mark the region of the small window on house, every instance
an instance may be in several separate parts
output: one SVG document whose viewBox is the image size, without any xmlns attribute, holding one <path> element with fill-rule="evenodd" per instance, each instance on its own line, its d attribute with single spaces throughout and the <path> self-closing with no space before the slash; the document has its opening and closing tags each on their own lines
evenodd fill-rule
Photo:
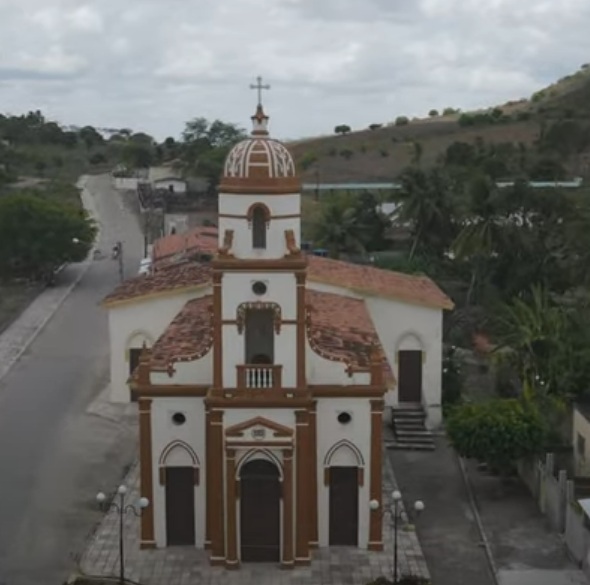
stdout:
<svg viewBox="0 0 590 585">
<path fill-rule="evenodd" d="M 254 207 L 252 215 L 252 236 L 253 248 L 258 249 L 266 249 L 266 218 L 264 210 L 262 207 Z"/>
<path fill-rule="evenodd" d="M 585 437 L 578 433 L 577 436 L 577 454 L 581 456 L 585 456 Z"/>
</svg>

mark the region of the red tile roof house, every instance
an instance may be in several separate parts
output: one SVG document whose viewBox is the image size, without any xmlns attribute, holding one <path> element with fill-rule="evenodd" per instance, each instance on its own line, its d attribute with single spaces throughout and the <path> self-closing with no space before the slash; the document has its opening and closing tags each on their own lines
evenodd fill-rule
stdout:
<svg viewBox="0 0 590 585">
<path fill-rule="evenodd" d="M 153 249 L 153 273 L 125 281 L 103 300 L 109 315 L 111 355 L 111 399 L 116 402 L 139 401 L 141 490 L 153 503 L 143 515 L 141 541 L 144 549 L 182 543 L 209 549 L 211 562 L 233 568 L 246 561 L 273 561 L 287 568 L 310 561 L 310 548 L 338 544 L 378 550 L 382 549 L 382 514 L 368 503 L 381 500 L 381 427 L 385 404 L 424 410 L 429 428 L 441 423 L 442 333 L 443 311 L 454 305 L 429 277 L 413 276 L 307 255 L 300 251 L 300 187 L 293 160 L 284 145 L 268 136 L 266 116 L 260 105 L 253 119 L 253 135 L 235 146 L 228 156 L 219 190 L 219 229 L 199 228 L 157 240 Z M 342 488 L 353 505 L 350 511 L 329 515 L 331 493 Z M 248 525 L 266 517 L 277 519 L 263 528 L 270 546 L 259 548 Z M 261 474 L 268 480 L 266 496 L 257 499 Z M 182 513 L 170 508 L 178 499 L 184 501 Z"/>
</svg>

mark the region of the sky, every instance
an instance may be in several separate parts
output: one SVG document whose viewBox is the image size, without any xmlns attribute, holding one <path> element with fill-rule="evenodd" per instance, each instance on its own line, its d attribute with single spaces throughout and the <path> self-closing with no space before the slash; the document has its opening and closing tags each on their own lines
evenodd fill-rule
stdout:
<svg viewBox="0 0 590 585">
<path fill-rule="evenodd" d="M 249 88 L 259 74 L 272 87 L 262 95 L 273 135 L 284 140 L 331 133 L 338 123 L 361 129 L 372 123 L 389 123 L 400 115 L 425 117 L 431 108 L 457 107 L 465 110 L 522 98 L 590 62 L 588 35 L 590 20 L 590 0 L 42 0 L 0 0 L 0 112 L 14 114 L 39 109 L 49 118 L 65 124 L 134 129 L 150 133 L 158 139 L 180 135 L 186 121 L 199 116 L 231 122 L 249 129 L 257 94 Z"/>
</svg>

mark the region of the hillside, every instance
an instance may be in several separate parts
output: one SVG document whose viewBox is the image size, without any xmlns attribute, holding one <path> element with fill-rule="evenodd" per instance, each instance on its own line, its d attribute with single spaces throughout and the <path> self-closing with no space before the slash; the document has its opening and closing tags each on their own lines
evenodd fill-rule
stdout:
<svg viewBox="0 0 590 585">
<path fill-rule="evenodd" d="M 472 144 L 501 145 L 509 150 L 529 153 L 528 163 L 532 164 L 540 155 L 556 160 L 567 176 L 587 176 L 590 150 L 590 67 L 584 66 L 576 73 L 566 77 L 526 99 L 518 100 L 477 112 L 456 113 L 411 120 L 403 119 L 386 123 L 379 128 L 296 141 L 290 145 L 305 182 L 381 181 L 394 179 L 410 164 L 418 162 L 425 167 L 432 166 L 444 156 L 448 147 L 457 141 Z M 581 135 L 572 143 L 572 129 Z M 506 165 L 512 169 L 517 163 Z M 566 135 L 570 138 L 565 141 L 562 135 Z"/>
</svg>

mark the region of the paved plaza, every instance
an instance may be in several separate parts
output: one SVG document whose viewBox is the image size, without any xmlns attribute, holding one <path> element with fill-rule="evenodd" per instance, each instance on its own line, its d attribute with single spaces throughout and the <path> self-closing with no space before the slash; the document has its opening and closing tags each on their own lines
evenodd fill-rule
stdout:
<svg viewBox="0 0 590 585">
<path fill-rule="evenodd" d="M 229 571 L 224 568 L 210 567 L 207 552 L 189 547 L 178 547 L 156 550 L 139 550 L 139 519 L 131 513 L 125 517 L 126 577 L 143 585 L 271 585 L 363 585 L 383 575 L 391 578 L 393 565 L 393 532 L 389 514 L 385 517 L 383 534 L 384 552 L 372 552 L 346 547 L 334 547 L 314 551 L 311 566 L 283 570 L 278 566 L 266 564 L 245 564 L 237 571 Z M 118 515 L 113 509 L 105 517 L 81 558 L 81 572 L 90 575 L 118 575 L 119 565 L 118 542 Z M 421 548 L 412 526 L 408 525 L 406 515 L 402 513 L 398 540 L 399 548 L 399 566 L 402 574 L 411 573 L 428 578 L 428 572 Z M 139 468 L 137 463 L 130 471 L 125 483 L 130 488 L 129 502 L 135 502 L 139 497 Z M 394 476 L 388 459 L 384 454 L 384 494 L 389 494 L 396 488 Z"/>
</svg>

